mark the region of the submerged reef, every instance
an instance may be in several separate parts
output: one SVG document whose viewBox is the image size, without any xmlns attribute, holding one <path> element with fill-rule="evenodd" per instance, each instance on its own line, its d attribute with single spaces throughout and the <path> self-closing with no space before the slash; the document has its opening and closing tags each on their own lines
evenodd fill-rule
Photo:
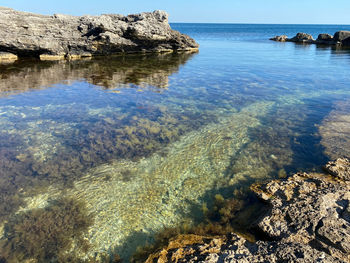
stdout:
<svg viewBox="0 0 350 263">
<path fill-rule="evenodd" d="M 88 57 L 95 55 L 109 55 L 117 53 L 144 52 L 164 52 L 184 50 L 198 49 L 198 44 L 190 37 L 177 31 L 172 30 L 168 22 L 168 13 L 158 10 L 153 12 L 143 13 L 125 16 L 116 14 L 107 14 L 99 16 L 74 16 L 57 14 L 50 16 L 39 15 L 25 12 L 16 11 L 10 8 L 0 7 L 0 51 L 5 52 L 9 52 L 20 57 L 36 57 L 45 60 L 69 59 L 73 58 Z"/>
<path fill-rule="evenodd" d="M 64 197 L 50 202 L 47 207 L 21 212 L 15 215 L 5 224 L 3 237 L 0 241 L 0 262 L 10 263 L 21 262 L 35 262 L 39 263 L 50 262 L 89 262 L 82 259 L 89 247 L 89 242 L 84 238 L 84 234 L 93 222 L 93 216 L 88 213 L 83 202 Z"/>
<path fill-rule="evenodd" d="M 157 252 L 149 256 L 146 262 L 264 262 L 349 262 L 350 258 L 350 179 L 350 160 L 343 158 L 329 163 L 324 167 L 325 173 L 298 173 L 285 180 L 274 180 L 268 183 L 254 184 L 251 188 L 262 201 L 266 202 L 265 210 L 252 226 L 251 232 L 256 234 L 259 241 L 255 242 L 233 233 L 224 236 L 188 235 L 176 235 L 170 242 Z"/>
<path fill-rule="evenodd" d="M 297 35 L 292 38 L 288 38 L 286 35 L 276 36 L 270 39 L 271 40 L 281 42 L 291 42 L 307 44 L 308 44 L 331 45 L 349 47 L 350 45 L 350 31 L 338 31 L 333 36 L 329 34 L 319 34 L 318 38 L 315 40 L 312 36 L 312 35 L 305 33 L 297 33 Z"/>
</svg>

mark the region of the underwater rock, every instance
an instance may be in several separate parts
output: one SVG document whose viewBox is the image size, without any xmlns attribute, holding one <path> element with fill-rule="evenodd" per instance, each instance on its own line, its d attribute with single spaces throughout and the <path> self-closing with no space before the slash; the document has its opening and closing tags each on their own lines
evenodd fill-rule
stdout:
<svg viewBox="0 0 350 263">
<path fill-rule="evenodd" d="M 269 39 L 271 40 L 281 42 L 293 42 L 297 43 L 314 44 L 332 45 L 343 46 L 350 46 L 350 31 L 338 31 L 332 36 L 328 34 L 319 34 L 318 38 L 315 40 L 310 34 L 302 33 L 297 33 L 297 35 L 292 38 L 288 38 L 286 35 L 276 36 Z"/>
<path fill-rule="evenodd" d="M 261 239 L 254 244 L 246 239 L 235 234 L 230 234 L 226 236 L 206 237 L 197 237 L 195 243 L 185 244 L 186 237 L 180 236 L 171 240 L 168 246 L 148 258 L 147 262 L 207 262 L 335 262 L 349 262 L 350 258 L 350 159 L 343 158 L 329 163 L 324 167 L 327 174 L 307 173 L 298 173 L 286 180 L 274 180 L 268 183 L 256 184 L 251 187 L 258 197 L 267 203 L 265 213 L 259 218 L 253 228 Z M 188 239 L 194 239 L 189 234 Z"/>
<path fill-rule="evenodd" d="M 99 16 L 74 16 L 57 14 L 50 16 L 39 15 L 30 13 L 17 11 L 9 8 L 0 7 L 0 51 L 10 52 L 20 57 L 34 57 L 52 60 L 75 57 L 77 58 L 94 55 L 109 55 L 117 53 L 136 52 L 163 52 L 185 50 L 198 49 L 198 44 L 190 37 L 172 29 L 168 23 L 168 13 L 158 10 L 153 12 L 130 15 L 126 16 L 114 14 L 106 14 Z"/>
</svg>

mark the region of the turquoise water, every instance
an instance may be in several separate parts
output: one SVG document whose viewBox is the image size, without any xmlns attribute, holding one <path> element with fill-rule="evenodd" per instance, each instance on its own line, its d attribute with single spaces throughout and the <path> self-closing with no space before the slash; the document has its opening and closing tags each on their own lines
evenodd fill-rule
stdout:
<svg viewBox="0 0 350 263">
<path fill-rule="evenodd" d="M 31 254 L 30 249 L 23 247 L 15 253 L 9 249 L 19 237 L 10 230 L 34 215 L 52 213 L 51 203 L 63 197 L 84 203 L 86 211 L 95 221 L 79 232 L 62 232 L 72 237 L 83 235 L 91 244 L 88 252 L 77 252 L 77 257 L 99 253 L 112 254 L 117 253 L 127 259 L 139 246 L 152 241 L 153 235 L 166 227 L 175 227 L 184 222 L 197 223 L 201 220 L 201 207 L 219 193 L 227 197 L 235 196 L 234 191 L 246 191 L 250 184 L 302 170 L 317 169 L 329 159 L 342 152 L 332 148 L 332 156 L 328 155 L 326 140 L 319 131 L 324 119 L 330 116 L 330 112 L 350 99 L 350 50 L 331 47 L 272 42 L 267 38 L 283 34 L 293 36 L 298 32 L 310 33 L 316 37 L 318 33 L 333 33 L 338 30 L 350 30 L 349 26 L 294 25 L 186 24 L 172 24 L 173 28 L 189 35 L 196 39 L 200 45 L 199 53 L 148 55 L 129 55 L 83 61 L 57 62 L 22 61 L 0 66 L 0 180 L 0 234 L 5 258 L 48 260 L 71 252 L 69 246 L 47 252 L 49 248 L 41 255 Z M 74 237 L 70 242 L 77 245 Z M 28 238 L 21 241 L 31 243 Z"/>
</svg>

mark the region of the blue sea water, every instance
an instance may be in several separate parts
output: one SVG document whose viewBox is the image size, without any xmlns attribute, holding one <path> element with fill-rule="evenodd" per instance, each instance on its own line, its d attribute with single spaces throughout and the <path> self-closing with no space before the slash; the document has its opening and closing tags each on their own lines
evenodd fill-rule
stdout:
<svg viewBox="0 0 350 263">
<path fill-rule="evenodd" d="M 336 138 L 337 129 L 329 134 L 326 120 L 350 100 L 350 49 L 335 47 L 274 42 L 267 39 L 276 35 L 287 34 L 290 38 L 300 31 L 311 34 L 316 38 L 319 33 L 333 33 L 339 30 L 350 30 L 350 25 L 259 25 L 237 24 L 175 24 L 171 27 L 192 37 L 200 44 L 199 53 L 147 55 L 129 55 L 106 59 L 60 63 L 52 62 L 22 61 L 0 66 L 0 202 L 0 224 L 13 220 L 14 214 L 48 206 L 48 200 L 66 196 L 84 201 L 96 221 L 86 236 L 92 243 L 92 252 L 120 253 L 126 259 L 135 251 L 136 246 L 144 244 L 165 227 L 175 227 L 184 222 L 197 222 L 201 220 L 200 208 L 217 194 L 239 198 L 233 192 L 246 191 L 250 184 L 303 170 L 317 169 L 328 160 L 345 154 L 340 146 L 347 138 Z M 0 233 L 1 239 L 6 241 L 7 236 Z M 345 106 L 341 114 L 348 114 Z M 335 147 L 329 148 L 329 139 Z"/>
</svg>

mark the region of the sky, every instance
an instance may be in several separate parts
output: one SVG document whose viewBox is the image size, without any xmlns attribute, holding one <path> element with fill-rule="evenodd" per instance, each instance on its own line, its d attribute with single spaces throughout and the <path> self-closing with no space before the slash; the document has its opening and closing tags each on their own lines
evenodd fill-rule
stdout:
<svg viewBox="0 0 350 263">
<path fill-rule="evenodd" d="M 175 0 L 122 0 L 87 0 L 83 1 L 65 0 L 44 0 L 0 0 L 0 6 L 10 7 L 18 10 L 50 15 L 57 13 L 61 13 L 75 15 L 82 15 L 89 14 L 94 15 L 110 13 L 129 14 L 160 9 L 167 11 L 170 15 L 169 22 L 220 23 L 255 23 L 290 24 L 350 24 L 350 0 Z"/>
</svg>

